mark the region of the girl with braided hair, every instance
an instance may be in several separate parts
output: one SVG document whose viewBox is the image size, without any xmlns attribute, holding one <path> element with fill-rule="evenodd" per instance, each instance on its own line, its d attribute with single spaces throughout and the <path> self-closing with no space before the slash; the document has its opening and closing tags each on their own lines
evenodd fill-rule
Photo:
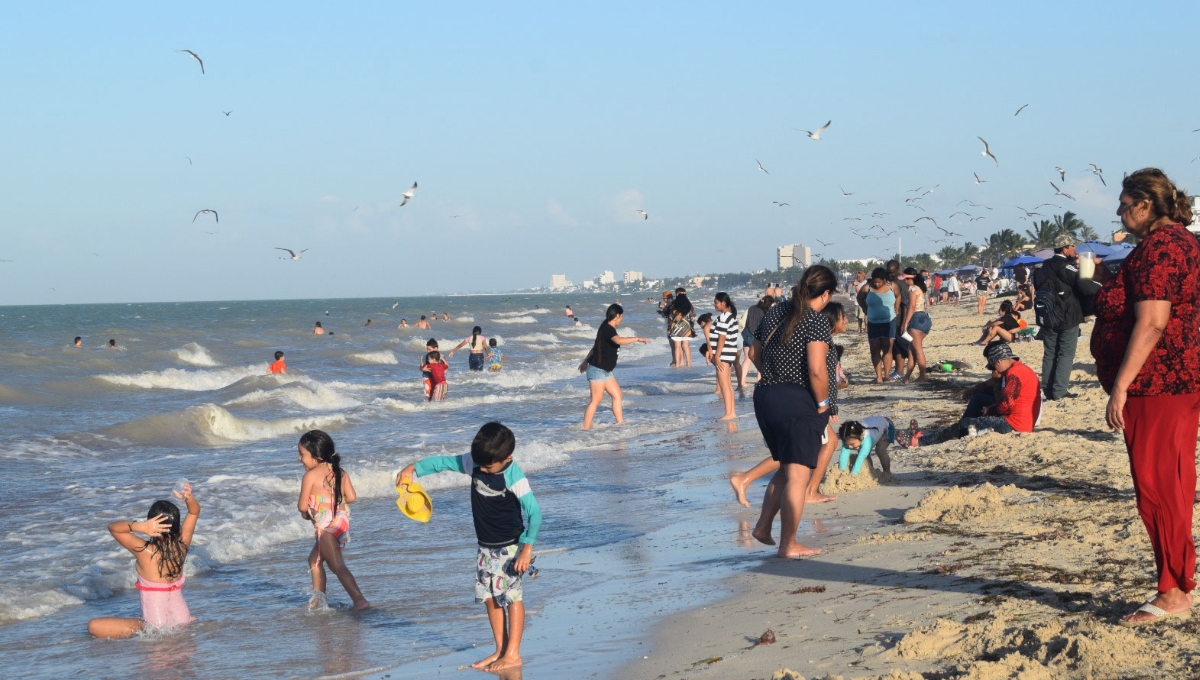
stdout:
<svg viewBox="0 0 1200 680">
<path fill-rule="evenodd" d="M 306 469 L 297 506 L 302 517 L 313 523 L 317 540 L 307 560 L 312 574 L 314 593 L 310 607 L 318 607 L 326 591 L 325 565 L 328 565 L 353 601 L 351 610 L 361 610 L 370 607 L 342 558 L 342 548 L 348 543 L 350 514 L 348 504 L 356 501 L 356 494 L 348 472 L 343 470 L 332 439 L 328 434 L 320 430 L 311 430 L 302 436 L 298 444 L 298 459 Z"/>
</svg>

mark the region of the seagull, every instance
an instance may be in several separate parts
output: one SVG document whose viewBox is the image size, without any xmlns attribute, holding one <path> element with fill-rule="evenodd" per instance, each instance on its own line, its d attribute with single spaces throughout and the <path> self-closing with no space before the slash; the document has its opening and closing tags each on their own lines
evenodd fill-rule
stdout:
<svg viewBox="0 0 1200 680">
<path fill-rule="evenodd" d="M 882 232 L 885 232 L 884 228 L 880 225 L 878 224 L 874 224 L 876 225 L 872 225 L 869 229 L 877 229 Z"/>
<path fill-rule="evenodd" d="M 936 221 L 934 218 L 927 216 L 923 216 L 916 219 L 913 223 L 923 220 L 928 220 L 932 223 L 937 227 L 938 226 Z"/>
<path fill-rule="evenodd" d="M 193 58 L 199 63 L 201 69 L 202 75 L 205 73 L 204 69 L 204 65 L 202 59 L 196 54 L 190 50 L 185 49 L 183 50 L 176 50 L 179 52 L 183 52 L 189 54 Z"/>
<path fill-rule="evenodd" d="M 843 196 L 844 197 L 848 197 L 853 195 L 853 192 L 845 192 L 843 188 L 839 186 L 839 190 Z"/>
<path fill-rule="evenodd" d="M 1048 203 L 1044 203 L 1036 206 L 1035 206 L 1034 210 L 1036 210 L 1041 207 L 1048 207 L 1061 208 L 1055 204 Z"/>
<path fill-rule="evenodd" d="M 916 225 L 910 224 L 906 224 L 908 225 L 904 225 L 900 226 L 900 229 L 903 229 L 916 230 Z"/>
<path fill-rule="evenodd" d="M 960 214 L 965 215 L 968 217 L 972 217 L 971 216 L 970 214 L 963 211 L 958 211 L 956 212 L 951 214 L 948 218 L 948 219 Z"/>
<path fill-rule="evenodd" d="M 827 243 L 818 239 L 817 238 L 818 243 L 825 247 L 829 247 L 837 244 L 835 243 Z"/>
<path fill-rule="evenodd" d="M 961 236 L 961 234 L 956 233 L 940 227 L 935 224 L 939 230 L 948 236 Z"/>
<path fill-rule="evenodd" d="M 918 193 L 922 191 L 923 187 L 919 187 L 917 188 L 912 190 L 908 190 L 908 192 L 913 193 Z"/>
<path fill-rule="evenodd" d="M 991 158 L 996 164 L 998 167 L 998 159 L 990 151 L 988 143 L 981 137 L 976 137 L 984 144 L 984 148 L 980 155 L 986 156 Z"/>
<path fill-rule="evenodd" d="M 905 199 L 905 203 L 910 203 L 921 200 L 922 197 L 910 197 L 912 198 Z"/>
<path fill-rule="evenodd" d="M 1028 105 L 1028 104 L 1022 106 L 1014 113 L 1014 117 L 1020 114 Z"/>
<path fill-rule="evenodd" d="M 213 231 L 206 231 L 204 232 L 205 234 L 214 235 L 218 233 L 219 232 Z"/>
<path fill-rule="evenodd" d="M 1060 195 L 1065 197 L 1071 200 L 1077 200 L 1069 194 L 1063 192 L 1052 182 L 1050 182 L 1052 186 L 1055 190 L 1055 195 Z"/>
<path fill-rule="evenodd" d="M 297 261 L 302 259 L 302 254 L 308 250 L 306 249 L 300 250 L 299 253 L 287 248 L 276 247 L 275 249 L 284 251 L 289 252 L 291 260 L 297 260 Z"/>
<path fill-rule="evenodd" d="M 933 191 L 940 186 L 940 184 L 936 184 L 931 187 L 922 194 L 922 196 L 935 192 Z"/>
<path fill-rule="evenodd" d="M 987 180 L 981 180 L 977 174 L 978 173 L 973 173 L 975 179 L 975 183 L 976 185 L 987 182 L 985 181 Z"/>
<path fill-rule="evenodd" d="M 773 201 L 772 203 L 780 207 L 787 206 L 791 205 L 789 204 L 791 203 L 784 202 Z"/>
<path fill-rule="evenodd" d="M 888 214 L 889 213 L 879 212 L 874 212 L 876 213 L 872 213 L 872 217 L 878 217 L 887 216 Z"/>
<path fill-rule="evenodd" d="M 872 202 L 861 202 L 856 205 L 863 206 L 867 206 L 872 204 Z"/>
<path fill-rule="evenodd" d="M 843 221 L 861 221 L 861 218 L 855 217 L 847 217 L 843 218 Z"/>
<path fill-rule="evenodd" d="M 222 113 L 227 117 L 231 115 L 232 111 L 233 110 L 227 111 L 222 110 Z"/>
<path fill-rule="evenodd" d="M 808 137 L 816 141 L 820 141 L 821 135 L 831 124 L 831 120 L 825 124 L 817 129 L 816 131 L 811 131 L 795 129 L 798 131 L 805 132 Z"/>
<path fill-rule="evenodd" d="M 187 159 L 189 163 L 189 165 L 193 165 L 193 162 L 191 158 L 186 156 L 185 155 L 185 159 Z"/>
<path fill-rule="evenodd" d="M 924 208 L 916 204 L 910 204 L 906 207 L 909 207 L 921 210 L 924 212 L 927 212 Z"/>
<path fill-rule="evenodd" d="M 762 166 L 761 162 L 756 159 L 756 161 L 759 170 L 769 175 L 769 172 Z"/>
<path fill-rule="evenodd" d="M 219 223 L 219 217 L 217 211 L 209 209 L 201 209 L 194 215 L 193 222 L 194 223 L 200 214 L 213 214 L 215 221 Z"/>
<path fill-rule="evenodd" d="M 415 182 L 410 189 L 402 194 L 403 200 L 400 206 L 402 207 L 408 203 L 413 197 L 417 188 L 417 182 Z"/>
<path fill-rule="evenodd" d="M 1025 212 L 1027 217 L 1040 216 L 1038 217 L 1044 216 L 1038 213 L 1029 211 L 1019 206 L 1015 206 L 1023 212 Z"/>
<path fill-rule="evenodd" d="M 393 310 L 396 309 L 399 304 L 399 301 L 395 301 L 392 307 Z"/>
<path fill-rule="evenodd" d="M 1106 186 L 1106 183 L 1103 177 L 1102 173 L 1102 169 L 1095 165 L 1090 163 L 1091 168 L 1093 173 L 1101 179 L 1102 185 Z"/>
<path fill-rule="evenodd" d="M 1063 168 L 1056 166 L 1055 169 L 1058 172 L 1060 176 L 1060 181 L 1066 182 L 1065 181 L 1065 172 Z"/>
<path fill-rule="evenodd" d="M 648 214 L 647 212 L 641 209 L 637 209 L 636 212 L 642 215 L 644 220 L 648 220 Z"/>
<path fill-rule="evenodd" d="M 451 219 L 456 219 L 460 217 L 462 215 L 456 214 L 455 215 L 451 215 L 447 217 Z M 640 211 L 638 212 L 643 212 L 641 211 Z"/>
<path fill-rule="evenodd" d="M 985 216 L 978 216 L 976 217 L 972 217 L 969 221 L 973 222 L 976 221 L 980 220 L 985 219 Z"/>
</svg>

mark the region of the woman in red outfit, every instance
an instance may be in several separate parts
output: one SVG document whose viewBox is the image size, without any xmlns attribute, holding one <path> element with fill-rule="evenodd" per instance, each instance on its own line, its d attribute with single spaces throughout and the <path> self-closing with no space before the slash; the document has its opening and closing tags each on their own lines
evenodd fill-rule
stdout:
<svg viewBox="0 0 1200 680">
<path fill-rule="evenodd" d="M 1124 432 L 1139 513 L 1150 535 L 1159 579 L 1155 598 L 1121 619 L 1122 626 L 1138 626 L 1185 613 L 1190 609 L 1196 562 L 1192 523 L 1196 483 L 1195 459 L 1200 408 L 1200 276 L 1200 244 L 1184 227 L 1191 222 L 1191 210 L 1187 194 L 1176 188 L 1160 169 L 1146 168 L 1125 178 L 1117 212 L 1125 229 L 1141 239 L 1115 277 L 1107 281 L 1095 299 L 1096 324 L 1090 343 L 1101 385 L 1110 396 L 1105 415 L 1108 425 Z"/>
</svg>

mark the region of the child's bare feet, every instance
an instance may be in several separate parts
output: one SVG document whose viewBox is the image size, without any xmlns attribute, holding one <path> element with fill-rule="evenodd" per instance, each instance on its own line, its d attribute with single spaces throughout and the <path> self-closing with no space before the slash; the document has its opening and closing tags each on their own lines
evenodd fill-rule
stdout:
<svg viewBox="0 0 1200 680">
<path fill-rule="evenodd" d="M 730 479 L 730 483 L 735 492 L 738 503 L 747 508 L 751 506 L 745 495 L 745 491 L 747 483 L 743 474 L 735 474 Z"/>
<path fill-rule="evenodd" d="M 769 530 L 760 533 L 760 530 L 756 528 L 751 534 L 753 538 L 766 545 L 775 545 L 775 542 L 771 535 Z"/>
<path fill-rule="evenodd" d="M 478 669 L 484 669 L 494 663 L 501 655 L 499 649 L 497 651 L 485 658 L 475 663 L 471 664 L 471 668 Z"/>
<path fill-rule="evenodd" d="M 821 549 L 808 547 L 801 544 L 796 544 L 793 548 L 785 550 L 781 549 L 777 554 L 778 557 L 785 558 L 797 558 L 817 555 L 821 553 Z"/>
<path fill-rule="evenodd" d="M 520 667 L 523 663 L 519 654 L 507 654 L 501 657 L 488 666 L 485 670 L 492 672 L 496 672 L 513 668 Z"/>
<path fill-rule="evenodd" d="M 824 503 L 833 501 L 837 499 L 837 496 L 831 496 L 817 493 L 806 496 L 805 504 Z"/>
<path fill-rule="evenodd" d="M 369 608 L 370 606 L 369 602 L 365 598 L 355 603 L 354 603 L 350 609 L 350 611 L 361 611 Z"/>
</svg>

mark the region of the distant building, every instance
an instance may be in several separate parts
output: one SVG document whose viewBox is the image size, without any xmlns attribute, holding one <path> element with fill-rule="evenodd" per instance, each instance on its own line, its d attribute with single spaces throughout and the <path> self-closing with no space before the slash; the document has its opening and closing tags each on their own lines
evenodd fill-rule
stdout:
<svg viewBox="0 0 1200 680">
<path fill-rule="evenodd" d="M 639 271 L 623 271 L 623 282 L 627 284 L 642 282 L 644 279 L 643 273 Z"/>
<path fill-rule="evenodd" d="M 692 288 L 701 288 L 703 287 L 707 277 L 699 276 L 695 276 L 690 281 Z"/>
<path fill-rule="evenodd" d="M 586 289 L 592 289 L 596 288 L 596 282 L 593 280 L 587 280 L 583 282 L 583 287 Z"/>
<path fill-rule="evenodd" d="M 783 270 L 795 267 L 807 267 L 811 265 L 812 255 L 811 248 L 802 244 L 790 244 L 777 247 L 777 270 Z"/>
<path fill-rule="evenodd" d="M 572 282 L 567 279 L 565 274 L 552 274 L 550 288 L 553 290 L 559 290 L 572 287 Z"/>
<path fill-rule="evenodd" d="M 611 271 L 606 270 L 596 279 L 596 283 L 600 285 L 611 285 L 615 283 L 615 274 Z"/>
</svg>

